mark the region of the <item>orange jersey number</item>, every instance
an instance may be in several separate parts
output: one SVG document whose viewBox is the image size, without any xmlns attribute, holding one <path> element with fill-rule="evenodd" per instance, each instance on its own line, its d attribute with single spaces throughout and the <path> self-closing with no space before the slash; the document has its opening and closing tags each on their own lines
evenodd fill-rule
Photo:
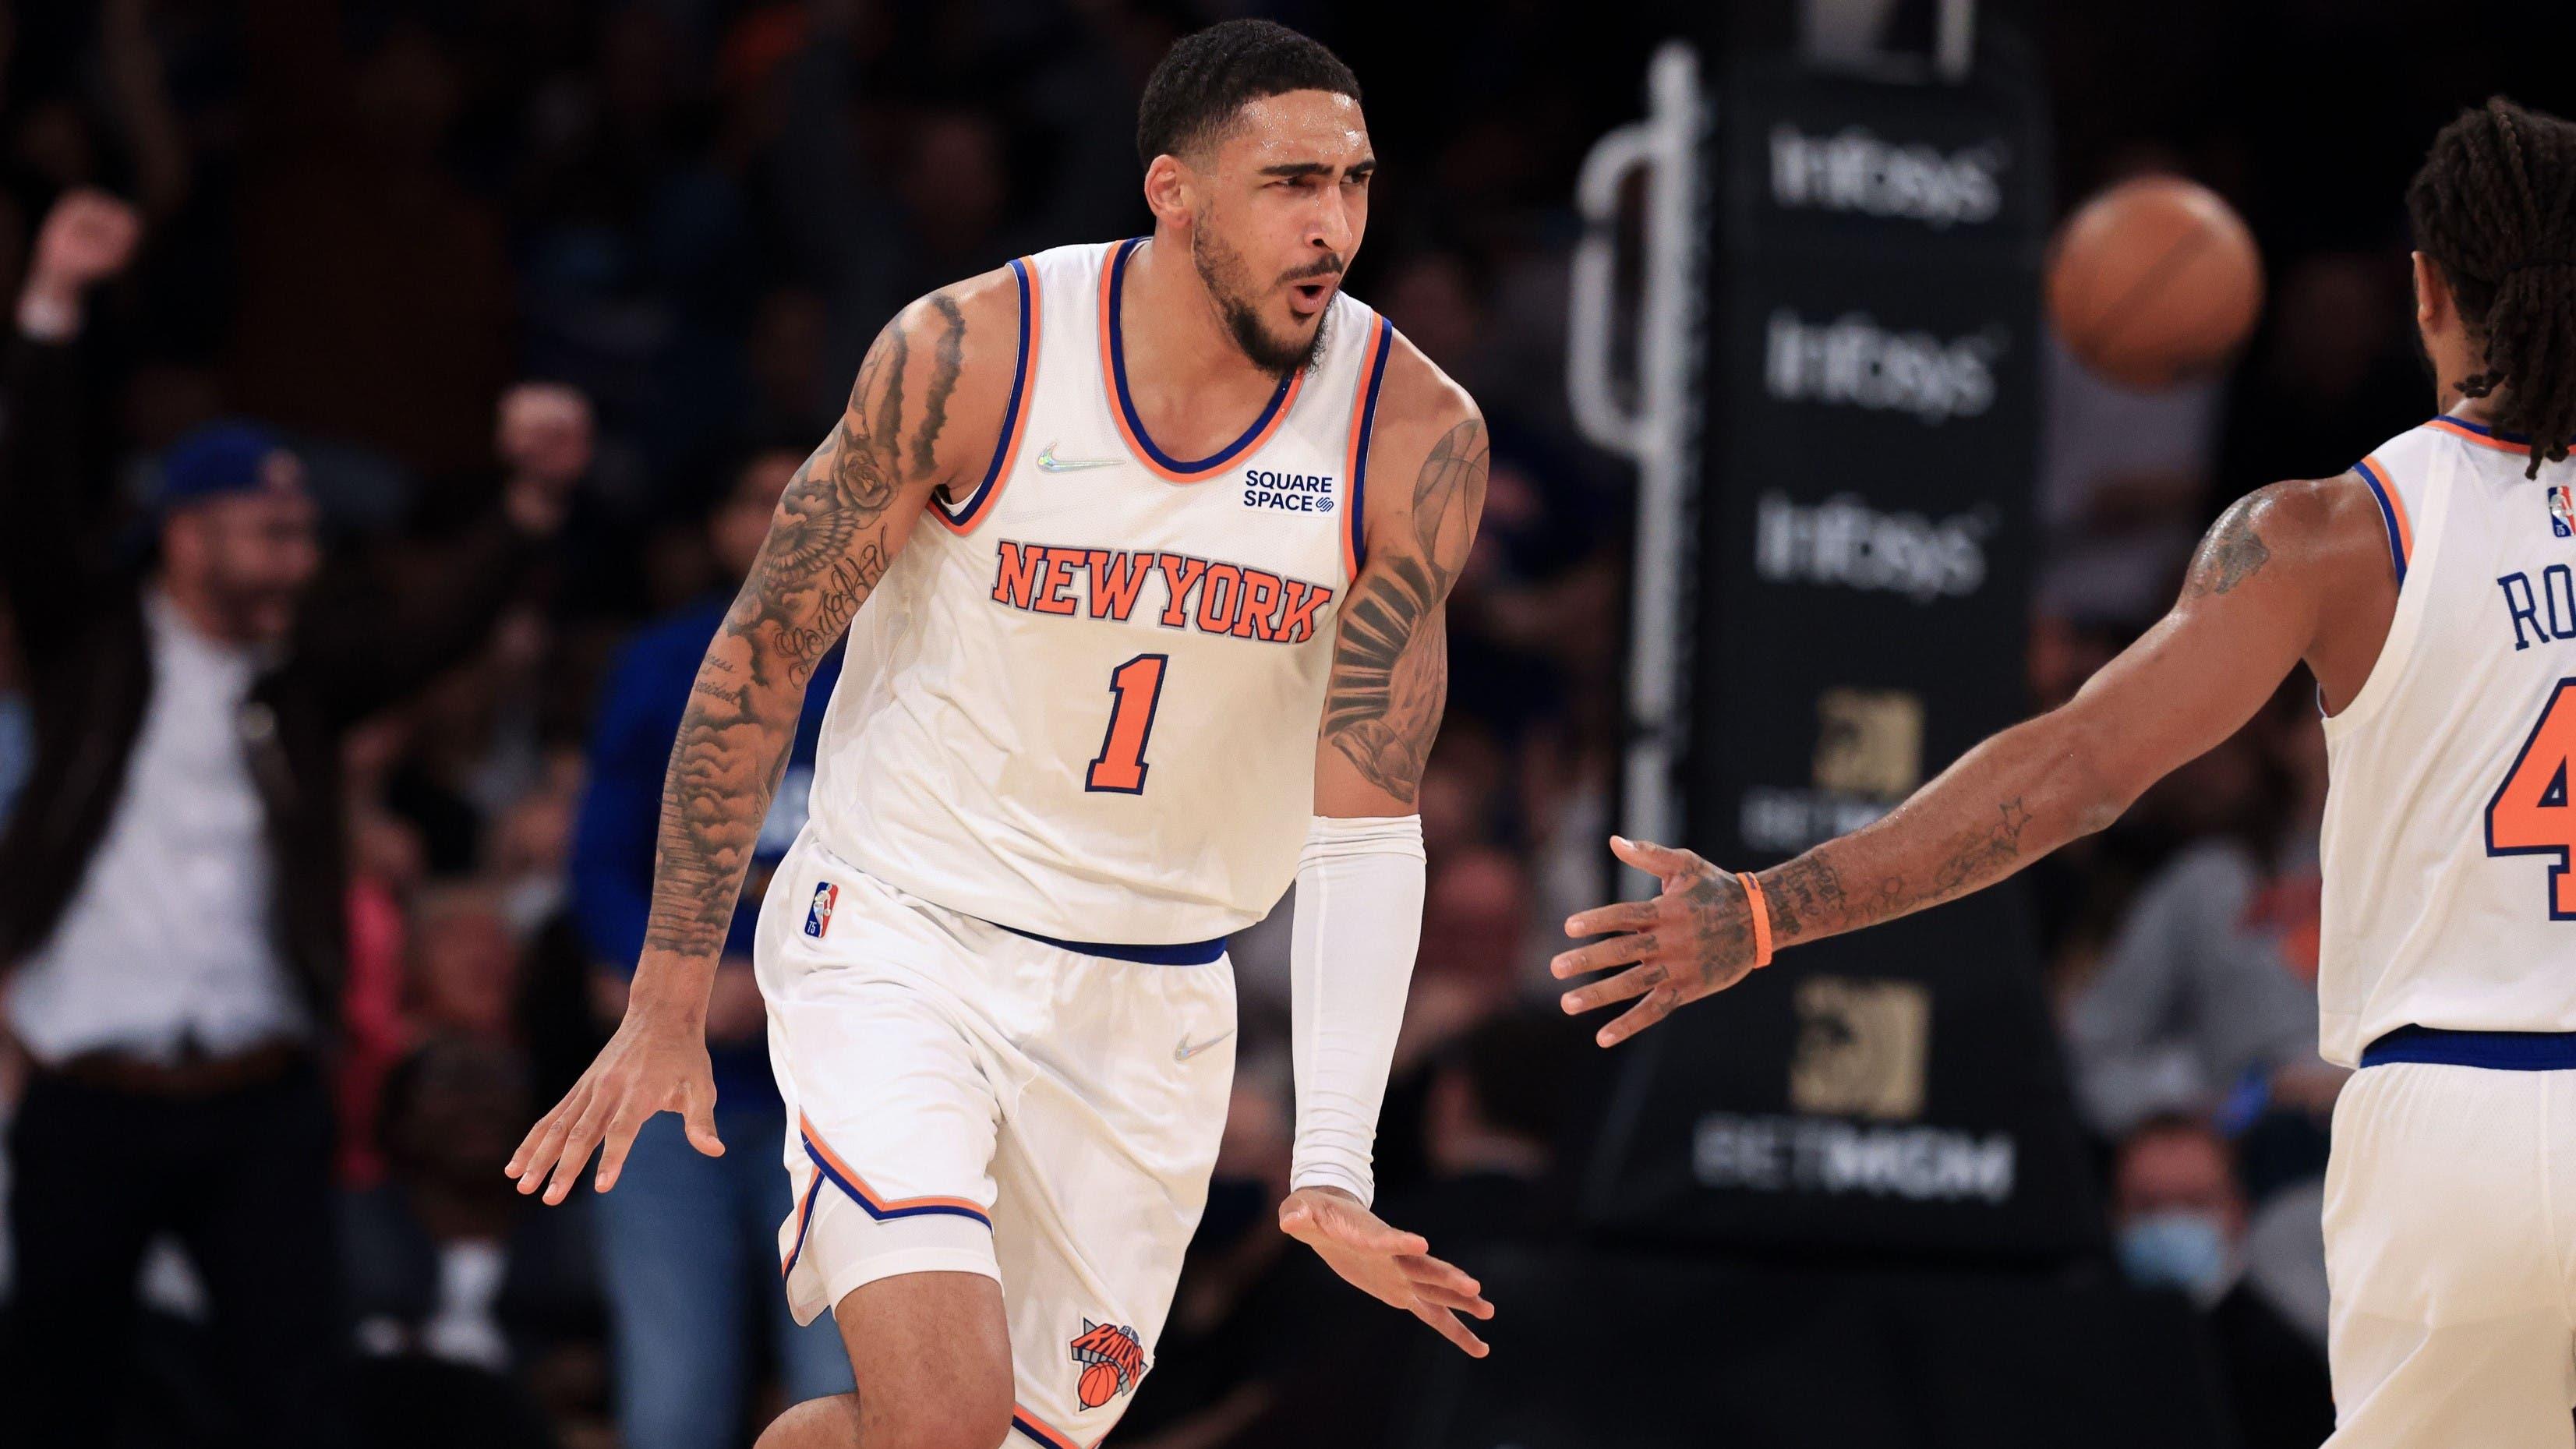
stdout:
<svg viewBox="0 0 2576 1449">
<path fill-rule="evenodd" d="M 1086 790 L 1141 794 L 1149 766 L 1144 757 L 1164 681 L 1168 655 L 1151 652 L 1134 657 L 1113 671 L 1109 687 L 1115 701 L 1099 755 L 1090 764 L 1086 777 Z"/>
<path fill-rule="evenodd" d="M 2487 849 L 2491 856 L 2538 854 L 2556 857 L 2550 873 L 2550 918 L 2576 921 L 2576 872 L 2571 872 L 2571 856 L 2576 856 L 2576 804 L 2571 803 L 2571 772 L 2576 772 L 2576 678 L 2560 679 L 2523 750 L 2490 803 L 2486 815 Z"/>
</svg>

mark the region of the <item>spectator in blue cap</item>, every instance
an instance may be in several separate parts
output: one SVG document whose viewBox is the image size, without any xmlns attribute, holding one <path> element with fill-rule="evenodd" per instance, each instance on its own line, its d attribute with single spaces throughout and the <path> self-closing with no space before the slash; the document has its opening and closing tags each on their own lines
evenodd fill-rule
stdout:
<svg viewBox="0 0 2576 1449">
<path fill-rule="evenodd" d="M 155 546 L 143 560 L 119 546 L 110 487 L 82 455 L 83 387 L 73 355 L 87 291 L 130 257 L 139 227 L 127 206 L 99 193 L 74 193 L 56 206 L 38 237 L 5 356 L 7 413 L 0 425 L 0 584 L 15 620 L 34 712 L 35 762 L 0 846 L 0 999 L 32 1069 L 9 1135 L 16 1361 L 1 1390 L 14 1446 L 115 1442 L 134 1333 L 138 1261 L 156 1233 L 175 1234 L 208 1292 L 218 1383 L 244 1443 L 312 1447 L 349 1442 L 329 1186 L 333 1116 L 318 1064 L 335 1030 L 346 941 L 340 739 L 358 721 L 400 700 L 482 641 L 563 511 L 587 450 L 586 404 L 525 387 L 503 405 L 500 449 L 514 467 L 500 506 L 401 591 L 320 600 L 318 518 L 295 453 L 259 424 L 229 421 L 193 431 L 168 450 L 154 507 Z"/>
<path fill-rule="evenodd" d="M 304 487 L 302 464 L 273 432 L 251 421 L 226 421 L 203 426 L 180 439 L 165 456 L 158 496 L 161 587 L 174 606 L 208 635 L 243 644 L 269 644 L 284 638 L 294 623 L 296 601 L 317 571 L 320 561 L 314 504 Z"/>
</svg>

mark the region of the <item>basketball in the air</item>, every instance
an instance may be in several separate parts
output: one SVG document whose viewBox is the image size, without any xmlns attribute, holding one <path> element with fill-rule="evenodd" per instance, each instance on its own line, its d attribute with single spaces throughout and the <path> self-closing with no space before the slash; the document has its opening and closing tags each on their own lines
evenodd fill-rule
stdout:
<svg viewBox="0 0 2576 1449">
<path fill-rule="evenodd" d="M 2138 177 L 2103 190 L 2069 216 L 2054 238 L 2046 276 L 2046 303 L 2052 324 L 2075 358 L 2097 375 L 2138 390 L 2166 387 L 2216 369 L 2243 345 L 2259 314 L 2263 292 L 2262 265 L 2252 234 L 2240 217 L 2214 191 L 2182 177 Z"/>
<path fill-rule="evenodd" d="M 1106 1404 L 1116 1393 L 1119 1382 L 1117 1367 L 1108 1363 L 1096 1363 L 1084 1368 L 1078 1382 L 1079 1403 L 1086 1408 L 1094 1408 Z"/>
</svg>

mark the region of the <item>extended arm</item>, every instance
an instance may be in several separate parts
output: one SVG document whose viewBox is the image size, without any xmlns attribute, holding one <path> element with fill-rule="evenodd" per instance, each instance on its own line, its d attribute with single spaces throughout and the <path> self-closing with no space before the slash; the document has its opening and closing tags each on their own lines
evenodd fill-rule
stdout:
<svg viewBox="0 0 2576 1449">
<path fill-rule="evenodd" d="M 1485 490 L 1488 452 L 1483 422 L 1464 395 L 1407 347 L 1390 366 L 1383 441 L 1372 449 L 1377 486 L 1366 532 L 1368 556 L 1341 609 L 1315 764 L 1315 815 L 1300 862 L 1291 951 L 1293 1039 L 1297 1116 L 1291 1195 L 1282 1206 L 1281 1223 L 1363 1291 L 1417 1315 L 1471 1355 L 1485 1348 L 1455 1315 L 1491 1316 L 1473 1278 L 1427 1255 L 1423 1238 L 1388 1227 L 1367 1210 L 1373 1195 L 1371 1151 L 1420 931 L 1426 867 L 1415 797 L 1446 701 L 1445 602 L 1470 552 Z"/>
<path fill-rule="evenodd" d="M 6 408 L 0 427 L 0 580 L 30 666 L 41 670 L 86 633 L 80 627 L 97 606 L 96 590 L 112 586 L 113 491 L 89 472 L 80 444 L 84 415 L 75 347 L 88 290 L 126 265 L 140 231 L 132 209 L 101 192 L 70 192 L 49 212 L 35 241 L 5 365 Z"/>
<path fill-rule="evenodd" d="M 2247 721 L 2303 658 L 2312 662 L 2329 695 L 2348 701 L 2374 657 L 2395 597 L 2391 566 L 2359 485 L 2348 478 L 2272 485 L 2244 498 L 2215 524 L 2196 555 L 2180 598 L 2165 618 L 2094 677 L 2069 704 L 1988 738 L 1883 819 L 1758 875 L 1775 949 L 1854 930 L 1962 896 L 2003 878 L 2071 839 L 2109 825 L 2155 780 L 2212 747 Z M 1686 851 L 1613 839 L 1616 854 L 1663 881 L 1658 899 L 1597 908 L 1568 920 L 1568 935 L 1620 934 L 1558 955 L 1553 971 L 1562 978 L 1624 966 L 1631 969 L 1565 994 L 1568 1012 L 1644 997 L 1598 1035 L 1609 1046 L 1660 1020 L 1679 1004 L 1732 986 L 1755 966 L 1754 923 L 1748 895 L 1735 878 Z M 2376 617 L 2380 627 L 2361 641 L 2362 624 Z"/>
<path fill-rule="evenodd" d="M 547 1202 L 560 1202 L 594 1146 L 604 1145 L 596 1186 L 612 1187 L 633 1134 L 655 1111 L 680 1110 L 699 1151 L 718 1154 L 704 1034 L 708 995 L 741 885 L 793 738 L 808 681 L 906 541 L 932 492 L 975 444 L 972 427 L 941 436 L 961 388 L 970 315 L 990 322 L 994 289 L 983 279 L 915 303 L 886 328 L 867 353 L 843 419 L 787 486 L 756 562 L 703 657 L 672 749 L 661 799 L 655 875 L 648 920 L 624 1021 L 580 1083 L 529 1134 L 507 1168 L 525 1193 L 545 1184 Z"/>
</svg>

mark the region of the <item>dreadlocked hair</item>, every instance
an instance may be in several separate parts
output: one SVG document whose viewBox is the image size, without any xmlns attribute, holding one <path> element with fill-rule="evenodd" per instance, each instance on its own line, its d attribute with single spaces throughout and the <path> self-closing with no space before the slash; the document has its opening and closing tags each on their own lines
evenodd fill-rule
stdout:
<svg viewBox="0 0 2576 1449">
<path fill-rule="evenodd" d="M 2571 217 L 2571 199 L 2576 199 L 2576 124 L 2495 97 L 2443 128 L 2408 188 L 2407 202 L 2417 247 L 2438 263 L 2487 366 L 2456 383 L 2467 398 L 2494 398 L 2495 424 L 2530 439 L 2529 477 L 2536 477 L 2541 462 L 2566 459 L 2576 432 L 2576 217 Z"/>
</svg>

